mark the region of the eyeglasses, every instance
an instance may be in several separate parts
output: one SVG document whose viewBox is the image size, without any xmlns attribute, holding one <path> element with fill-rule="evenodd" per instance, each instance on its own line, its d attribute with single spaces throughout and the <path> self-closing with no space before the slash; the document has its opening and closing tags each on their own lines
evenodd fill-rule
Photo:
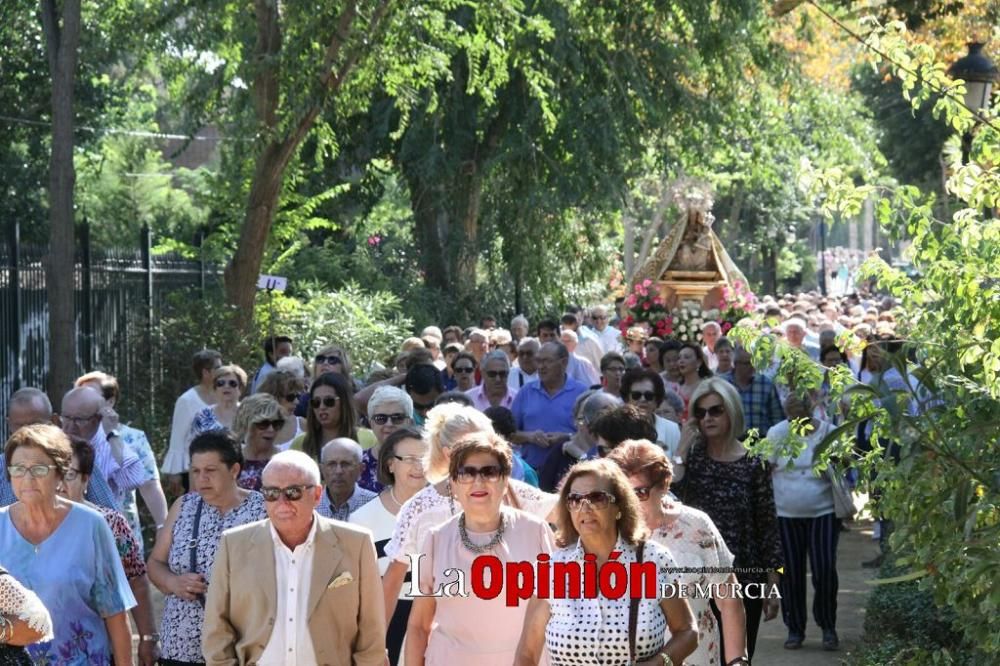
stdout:
<svg viewBox="0 0 1000 666">
<path fill-rule="evenodd" d="M 655 392 L 651 391 L 631 391 L 629 395 L 632 400 L 635 401 L 643 400 L 648 401 L 654 401 L 656 397 Z"/>
<path fill-rule="evenodd" d="M 419 456 L 404 456 L 392 455 L 395 459 L 406 464 L 418 466 L 423 466 L 423 458 Z"/>
<path fill-rule="evenodd" d="M 608 367 L 604 372 L 607 374 L 624 374 L 626 370 L 624 367 L 618 366 L 614 366 L 612 367 Z"/>
<path fill-rule="evenodd" d="M 718 417 L 725 414 L 725 407 L 720 404 L 706 408 L 696 407 L 693 411 L 694 417 L 698 420 L 702 420 L 707 416 Z"/>
<path fill-rule="evenodd" d="M 359 463 L 352 461 L 329 461 L 322 463 L 322 466 L 330 470 L 349 470 L 357 466 Z"/>
<path fill-rule="evenodd" d="M 592 318 L 595 321 L 605 321 L 609 318 L 607 316 L 597 315 L 593 315 Z"/>
<path fill-rule="evenodd" d="M 299 401 L 300 394 L 296 393 L 289 393 L 284 396 L 284 401 L 292 403 Z"/>
<path fill-rule="evenodd" d="M 341 357 L 333 355 L 316 355 L 313 362 L 317 365 L 341 365 L 343 362 Z"/>
<path fill-rule="evenodd" d="M 485 374 L 488 378 L 493 379 L 501 378 L 506 379 L 509 375 L 509 371 L 503 370 L 505 371 L 486 371 Z"/>
<path fill-rule="evenodd" d="M 378 414 L 372 415 L 370 419 L 373 424 L 380 425 L 384 425 L 390 421 L 394 425 L 400 425 L 406 422 L 409 418 L 408 414 L 400 413 L 395 413 L 391 414 Z"/>
<path fill-rule="evenodd" d="M 640 502 L 648 501 L 652 487 L 653 486 L 644 486 L 642 487 L 633 487 L 633 490 Z"/>
<path fill-rule="evenodd" d="M 282 488 L 265 486 L 260 489 L 265 501 L 270 502 L 278 501 L 282 495 L 289 501 L 294 502 L 299 500 L 303 497 L 304 491 L 313 488 L 313 484 L 307 485 L 295 485 Z"/>
<path fill-rule="evenodd" d="M 471 366 L 455 366 L 453 369 L 454 372 L 458 374 L 470 374 L 474 372 L 475 368 Z"/>
<path fill-rule="evenodd" d="M 495 482 L 501 477 L 501 468 L 497 465 L 488 465 L 479 468 L 472 466 L 462 466 L 457 469 L 456 474 L 456 482 L 463 484 L 470 484 L 474 482 L 477 476 L 481 477 L 484 482 Z"/>
<path fill-rule="evenodd" d="M 78 427 L 87 423 L 100 416 L 100 412 L 98 412 L 86 417 L 60 415 L 60 421 L 64 423 L 70 423 Z"/>
<path fill-rule="evenodd" d="M 67 481 L 72 481 L 76 480 L 81 473 L 80 469 L 74 468 L 67 468 L 63 475 L 63 479 Z"/>
<path fill-rule="evenodd" d="M 215 387 L 220 388 L 227 386 L 227 385 L 232 388 L 239 388 L 239 382 L 234 379 L 227 380 L 223 379 L 220 379 L 215 382 Z"/>
<path fill-rule="evenodd" d="M 519 350 L 516 354 L 520 357 L 532 358 L 535 354 L 535 352 L 531 350 Z"/>
<path fill-rule="evenodd" d="M 267 430 L 269 427 L 274 429 L 275 431 L 279 431 L 285 426 L 285 419 L 272 419 L 270 420 L 265 420 L 254 422 L 254 427 L 261 431 Z"/>
<path fill-rule="evenodd" d="M 310 403 L 313 409 L 318 409 L 322 406 L 327 408 L 335 406 L 340 399 L 337 397 L 328 396 L 321 398 L 311 398 Z"/>
<path fill-rule="evenodd" d="M 50 472 L 59 468 L 55 465 L 43 465 L 42 464 L 29 466 L 19 465 L 10 465 L 8 468 L 9 473 L 12 478 L 20 478 L 29 473 L 34 478 L 43 478 L 49 475 Z"/>
<path fill-rule="evenodd" d="M 592 509 L 599 510 L 606 509 L 609 505 L 617 501 L 615 496 L 605 491 L 595 491 L 588 493 L 571 493 L 567 495 L 566 500 L 567 506 L 570 511 L 577 512 L 583 509 L 585 501 Z"/>
</svg>

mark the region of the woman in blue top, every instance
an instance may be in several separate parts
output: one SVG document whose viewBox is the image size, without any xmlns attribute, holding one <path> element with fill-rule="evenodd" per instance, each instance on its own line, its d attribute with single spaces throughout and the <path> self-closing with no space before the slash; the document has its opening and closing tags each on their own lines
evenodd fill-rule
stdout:
<svg viewBox="0 0 1000 666">
<path fill-rule="evenodd" d="M 54 639 L 28 647 L 34 663 L 80 666 L 104 665 L 129 666 L 133 665 L 131 637 L 126 612 L 136 604 L 118 556 L 113 536 L 102 516 L 94 510 L 58 496 L 57 489 L 72 461 L 72 447 L 62 431 L 52 425 L 33 425 L 17 430 L 5 446 L 5 462 L 18 502 L 0 511 L 0 556 L 3 566 L 27 588 L 35 592 L 50 612 L 54 622 Z"/>
</svg>

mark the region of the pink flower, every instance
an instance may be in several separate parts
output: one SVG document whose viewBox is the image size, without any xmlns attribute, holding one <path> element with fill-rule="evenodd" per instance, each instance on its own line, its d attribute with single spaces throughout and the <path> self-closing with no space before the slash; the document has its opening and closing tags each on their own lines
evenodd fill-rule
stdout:
<svg viewBox="0 0 1000 666">
<path fill-rule="evenodd" d="M 645 287 L 650 287 L 652 284 L 652 280 L 647 278 L 643 281 L 642 286 Z"/>
<path fill-rule="evenodd" d="M 653 299 L 653 303 L 656 305 L 661 305 L 663 304 L 663 300 L 658 296 Z"/>
<path fill-rule="evenodd" d="M 647 289 L 643 287 L 639 286 L 639 293 L 644 297 L 649 295 Z"/>
<path fill-rule="evenodd" d="M 634 292 L 638 293 L 641 291 L 642 287 L 640 284 L 636 284 L 635 286 L 634 284 Z"/>
<path fill-rule="evenodd" d="M 643 310 L 647 311 L 650 309 L 651 305 L 649 301 L 645 301 L 642 306 Z"/>
</svg>

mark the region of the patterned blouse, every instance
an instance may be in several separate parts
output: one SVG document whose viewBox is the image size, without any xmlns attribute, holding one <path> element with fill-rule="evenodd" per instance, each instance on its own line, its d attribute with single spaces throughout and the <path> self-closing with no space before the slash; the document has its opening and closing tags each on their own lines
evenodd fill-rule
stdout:
<svg viewBox="0 0 1000 666">
<path fill-rule="evenodd" d="M 165 596 L 161 630 L 161 654 L 164 659 L 200 663 L 205 661 L 201 648 L 201 634 L 204 621 L 204 609 L 198 601 L 187 601 L 173 595 Z M 206 503 L 202 504 L 197 543 L 197 572 L 209 579 L 219 541 L 224 530 L 260 520 L 266 518 L 263 496 L 256 492 L 250 492 L 240 505 L 223 515 L 214 507 Z M 193 533 L 194 519 L 201 498 L 195 493 L 189 493 L 182 498 L 183 503 L 172 530 L 172 540 L 168 558 L 170 571 L 177 575 L 191 572 L 189 543 Z"/>
<path fill-rule="evenodd" d="M 361 467 L 362 467 L 359 479 L 357 483 L 360 487 L 378 494 L 385 488 L 378 480 L 378 454 L 373 452 L 372 447 L 363 451 Z"/>
<path fill-rule="evenodd" d="M 248 490 L 259 491 L 262 486 L 262 473 L 269 460 L 248 460 L 244 459 L 237 481 L 237 485 L 242 488 Z"/>
<path fill-rule="evenodd" d="M 734 557 L 734 567 L 738 568 L 737 578 L 740 583 L 766 583 L 767 573 L 782 566 L 782 553 L 770 469 L 761 458 L 747 454 L 735 461 L 719 462 L 709 457 L 704 441 L 699 439 L 692 445 L 687 458 L 685 476 L 677 485 L 676 496 L 687 505 L 704 511 L 716 526 Z"/>
<path fill-rule="evenodd" d="M 147 573 L 142 551 L 140 544 L 125 517 L 119 512 L 101 506 L 91 506 L 96 510 L 101 513 L 111 530 L 126 577 L 131 580 Z"/>
</svg>

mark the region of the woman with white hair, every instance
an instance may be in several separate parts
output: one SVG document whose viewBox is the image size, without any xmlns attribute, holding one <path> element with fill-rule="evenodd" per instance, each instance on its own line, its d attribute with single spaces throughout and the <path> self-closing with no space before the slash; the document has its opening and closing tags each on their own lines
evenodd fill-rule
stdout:
<svg viewBox="0 0 1000 666">
<path fill-rule="evenodd" d="M 376 438 L 376 444 L 364 451 L 362 458 L 362 469 L 358 485 L 373 492 L 380 493 L 384 487 L 379 478 L 379 456 L 382 445 L 393 432 L 402 427 L 413 425 L 414 408 L 412 399 L 404 390 L 391 386 L 379 386 L 368 401 L 368 419 Z"/>
<path fill-rule="evenodd" d="M 396 528 L 391 541 L 385 546 L 385 553 L 392 559 L 383 578 L 386 617 L 392 617 L 398 597 L 410 564 L 410 556 L 419 554 L 422 540 L 429 530 L 461 512 L 461 506 L 456 503 L 452 494 L 449 472 L 451 449 L 456 443 L 469 434 L 494 432 L 490 419 L 474 408 L 452 403 L 435 406 L 428 414 L 425 423 L 426 435 L 430 448 L 424 470 L 430 484 L 406 502 L 398 514 Z M 523 482 L 511 479 L 504 497 L 504 503 L 546 519 L 558 500 L 556 495 L 545 493 Z"/>
</svg>

